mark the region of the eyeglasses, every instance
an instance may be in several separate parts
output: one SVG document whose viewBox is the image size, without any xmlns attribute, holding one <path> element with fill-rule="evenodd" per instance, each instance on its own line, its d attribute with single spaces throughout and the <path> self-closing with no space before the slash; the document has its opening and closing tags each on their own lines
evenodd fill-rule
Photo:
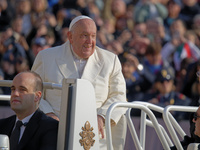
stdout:
<svg viewBox="0 0 200 150">
<path fill-rule="evenodd" d="M 193 117 L 196 122 L 197 118 L 200 118 L 200 116 L 198 116 L 196 112 L 195 112 Z"/>
<path fill-rule="evenodd" d="M 200 77 L 200 70 L 196 72 L 197 77 Z"/>
</svg>

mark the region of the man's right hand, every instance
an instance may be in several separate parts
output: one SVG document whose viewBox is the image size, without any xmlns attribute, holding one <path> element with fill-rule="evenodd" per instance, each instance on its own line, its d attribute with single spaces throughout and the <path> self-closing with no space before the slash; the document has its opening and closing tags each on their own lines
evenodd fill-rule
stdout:
<svg viewBox="0 0 200 150">
<path fill-rule="evenodd" d="M 59 119 L 55 114 L 51 112 L 52 113 L 47 113 L 46 115 L 58 121 L 59 121 Z"/>
<path fill-rule="evenodd" d="M 104 123 L 105 121 L 103 117 L 99 115 L 97 115 L 98 122 L 98 126 L 99 134 L 100 134 L 102 139 L 104 139 Z"/>
</svg>

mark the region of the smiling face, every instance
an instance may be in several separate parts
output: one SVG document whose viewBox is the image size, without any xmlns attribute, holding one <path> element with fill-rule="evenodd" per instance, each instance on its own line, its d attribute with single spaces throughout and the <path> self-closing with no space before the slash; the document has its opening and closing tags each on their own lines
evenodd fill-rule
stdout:
<svg viewBox="0 0 200 150">
<path fill-rule="evenodd" d="M 27 73 L 21 73 L 16 76 L 13 80 L 13 82 L 11 88 L 11 95 L 10 104 L 12 109 L 17 115 L 20 120 L 20 118 L 22 119 L 31 114 L 37 109 L 41 95 L 41 92 L 35 90 L 36 84 L 34 75 L 26 72 Z"/>
<path fill-rule="evenodd" d="M 96 26 L 93 20 L 89 19 L 84 19 L 80 20 L 73 26 L 71 31 L 67 34 L 69 40 L 73 48 L 73 50 L 80 58 L 84 58 L 84 59 L 88 58 L 93 54 L 95 50 L 96 40 Z"/>
</svg>

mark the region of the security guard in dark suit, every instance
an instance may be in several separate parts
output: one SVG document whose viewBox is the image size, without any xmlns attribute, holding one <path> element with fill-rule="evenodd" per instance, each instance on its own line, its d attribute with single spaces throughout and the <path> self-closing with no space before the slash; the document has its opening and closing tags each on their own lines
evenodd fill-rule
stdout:
<svg viewBox="0 0 200 150">
<path fill-rule="evenodd" d="M 166 107 L 168 105 L 174 105 L 189 106 L 191 102 L 191 99 L 190 99 L 183 94 L 175 91 L 174 79 L 175 79 L 174 69 L 171 67 L 167 67 L 169 68 L 164 68 L 158 73 L 155 84 L 155 88 L 157 91 L 156 93 L 152 94 L 152 99 L 148 101 L 162 107 Z M 187 117 L 185 113 L 181 112 L 174 112 L 173 114 L 176 119 L 184 119 Z"/>
</svg>

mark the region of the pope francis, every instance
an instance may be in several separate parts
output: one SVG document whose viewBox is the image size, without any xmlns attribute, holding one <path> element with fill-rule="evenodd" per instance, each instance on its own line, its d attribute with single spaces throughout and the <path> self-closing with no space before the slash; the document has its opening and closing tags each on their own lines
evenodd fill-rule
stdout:
<svg viewBox="0 0 200 150">
<path fill-rule="evenodd" d="M 121 65 L 118 56 L 106 50 L 100 48 L 96 46 L 96 38 L 97 30 L 95 22 L 90 18 L 86 16 L 78 16 L 71 21 L 68 34 L 67 33 L 68 41 L 60 46 L 55 47 L 40 51 L 37 56 L 32 67 L 32 71 L 34 71 L 40 75 L 44 82 L 62 83 L 62 78 L 76 78 L 85 79 L 91 82 L 94 88 L 95 92 L 97 110 L 98 128 L 100 135 L 101 133 L 100 146 L 100 150 L 106 149 L 105 138 L 105 118 L 106 112 L 108 108 L 111 104 L 115 102 L 126 101 L 126 90 L 125 81 L 121 71 Z M 111 121 L 112 125 L 111 127 L 113 146 L 114 150 L 123 150 L 125 142 L 126 130 L 127 125 L 126 120 L 124 116 L 126 109 L 122 108 L 117 108 L 119 109 L 115 109 L 111 116 Z M 41 101 L 40 108 L 42 110 L 48 115 L 58 120 L 59 120 L 60 109 L 61 99 L 61 91 L 55 89 L 53 90 L 49 89 L 44 91 L 44 99 L 45 100 Z"/>
</svg>

